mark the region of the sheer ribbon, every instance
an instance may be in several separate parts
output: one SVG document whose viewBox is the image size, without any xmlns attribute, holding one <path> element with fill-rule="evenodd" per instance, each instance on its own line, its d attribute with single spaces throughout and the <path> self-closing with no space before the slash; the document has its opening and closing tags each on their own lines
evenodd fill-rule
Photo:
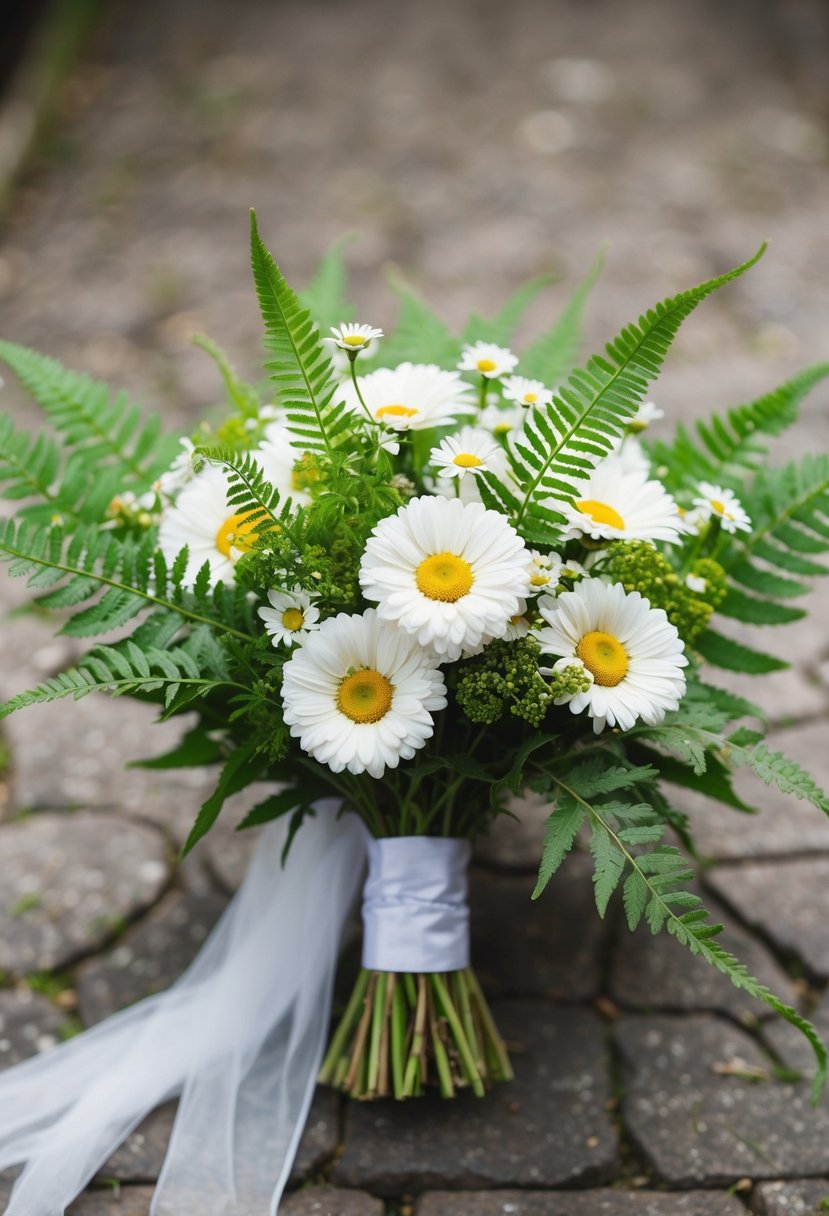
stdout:
<svg viewBox="0 0 829 1216">
<path fill-rule="evenodd" d="M 63 1045 L 0 1074 L 0 1169 L 24 1163 L 5 1216 L 62 1216 L 66 1208 L 142 1119 L 165 1099 L 181 1097 L 169 1146 L 149 1216 L 275 1216 L 287 1182 L 313 1095 L 328 1030 L 333 980 L 343 929 L 360 884 L 367 852 L 372 863 L 364 910 L 368 966 L 378 970 L 445 971 L 468 965 L 468 913 L 465 900 L 469 842 L 416 838 L 373 841 L 356 815 L 337 816 L 338 804 L 329 801 L 304 823 L 281 867 L 287 823 L 273 823 L 264 832 L 243 885 L 192 965 L 168 992 L 144 1000 Z"/>
</svg>

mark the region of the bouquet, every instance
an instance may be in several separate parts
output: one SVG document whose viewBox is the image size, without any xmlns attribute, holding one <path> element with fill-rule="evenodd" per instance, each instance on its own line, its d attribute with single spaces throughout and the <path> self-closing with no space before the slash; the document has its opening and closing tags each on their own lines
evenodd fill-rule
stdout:
<svg viewBox="0 0 829 1216">
<path fill-rule="evenodd" d="M 264 324 L 269 382 L 263 387 L 242 380 L 212 340 L 196 339 L 217 364 L 227 394 L 223 414 L 182 439 L 85 376 L 8 342 L 0 354 L 43 408 L 57 435 L 28 435 L 0 422 L 0 475 L 5 496 L 25 504 L 0 529 L 0 548 L 12 575 L 26 577 L 39 606 L 61 612 L 62 633 L 85 638 L 117 633 L 117 640 L 94 644 L 75 667 L 10 700 L 0 712 L 99 690 L 155 703 L 162 721 L 186 714 L 188 726 L 166 765 L 219 765 L 215 791 L 201 809 L 185 848 L 190 850 L 213 827 L 227 798 L 255 781 L 273 783 L 240 828 L 280 821 L 286 874 L 298 843 L 320 815 L 365 825 L 364 963 L 321 1066 L 321 1078 L 357 1098 L 413 1097 L 432 1084 L 446 1097 L 510 1078 L 509 1058 L 469 959 L 465 874 L 471 844 L 528 789 L 550 805 L 535 899 L 574 847 L 590 847 L 598 915 L 618 896 L 629 926 L 664 930 L 802 1031 L 816 1051 L 816 1094 L 825 1076 L 826 1050 L 809 1021 L 762 987 L 725 948 L 692 883 L 693 824 L 672 802 L 670 787 L 691 787 L 741 814 L 749 809 L 731 786 L 734 771 L 747 766 L 763 781 L 829 812 L 828 800 L 805 771 L 764 742 L 764 716 L 752 702 L 718 687 L 709 667 L 761 675 L 786 663 L 719 633 L 715 618 L 778 626 L 804 616 L 794 602 L 826 568 L 816 559 L 829 548 L 829 456 L 811 453 L 778 469 L 767 464 L 767 449 L 829 366 L 814 366 L 762 397 L 652 444 L 643 433 L 661 411 L 645 397 L 682 322 L 707 296 L 746 272 L 760 257 L 655 306 L 574 371 L 579 316 L 598 267 L 583 282 L 556 323 L 518 357 L 509 348 L 517 323 L 545 281 L 521 289 L 492 321 L 474 316 L 458 338 L 404 285 L 395 333 L 348 320 L 340 251 L 334 249 L 303 296 L 292 291 L 261 240 L 253 217 L 251 262 Z"/>
</svg>

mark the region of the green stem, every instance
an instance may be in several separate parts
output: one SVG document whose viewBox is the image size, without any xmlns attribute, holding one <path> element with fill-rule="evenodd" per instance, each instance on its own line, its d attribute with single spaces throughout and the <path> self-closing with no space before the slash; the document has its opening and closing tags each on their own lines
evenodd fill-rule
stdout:
<svg viewBox="0 0 829 1216">
<path fill-rule="evenodd" d="M 479 393 L 479 411 L 482 413 L 486 407 L 487 387 L 488 382 L 486 377 L 482 375 Z"/>
<path fill-rule="evenodd" d="M 361 969 L 343 1017 L 336 1030 L 319 1074 L 320 1083 L 331 1083 L 336 1069 L 345 1048 L 353 1027 L 358 1020 L 370 979 L 370 974 L 366 969 Z"/>
<path fill-rule="evenodd" d="M 377 421 L 373 416 L 362 395 L 359 385 L 356 373 L 356 359 L 349 357 L 351 378 L 358 399 L 369 420 L 373 426 L 377 427 Z"/>
<path fill-rule="evenodd" d="M 404 1056 L 407 1015 L 406 1014 L 406 1001 L 400 981 L 402 977 L 398 977 L 398 982 L 395 984 L 392 1001 L 391 1028 L 391 1051 L 392 1073 L 394 1095 L 396 1099 L 402 1099 L 404 1095 Z"/>
<path fill-rule="evenodd" d="M 431 977 L 432 985 L 439 1008 L 448 1023 L 453 1036 L 469 1081 L 476 1096 L 483 1097 L 485 1090 L 481 1074 L 460 1019 L 445 984 L 441 974 L 433 973 Z"/>
<path fill-rule="evenodd" d="M 374 993 L 370 1044 L 367 1088 L 369 1095 L 374 1095 L 377 1089 L 380 1067 L 380 1053 L 382 1033 L 386 1001 L 386 989 L 388 981 L 388 972 L 379 972 L 377 978 Z"/>
<path fill-rule="evenodd" d="M 483 1024 L 488 1041 L 493 1049 L 498 1063 L 498 1071 L 493 1079 L 500 1080 L 512 1080 L 514 1075 L 506 1049 L 473 969 L 468 967 L 464 972 L 480 1018 Z"/>
</svg>

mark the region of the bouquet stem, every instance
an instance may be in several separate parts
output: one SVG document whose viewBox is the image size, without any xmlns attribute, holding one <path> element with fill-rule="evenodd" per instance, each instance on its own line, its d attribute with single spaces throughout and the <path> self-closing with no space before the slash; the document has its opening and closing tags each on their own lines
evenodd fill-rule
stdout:
<svg viewBox="0 0 829 1216">
<path fill-rule="evenodd" d="M 386 1097 L 402 1099 L 420 1095 L 428 1085 L 437 1084 L 443 1097 L 454 1097 L 458 1089 L 469 1088 L 480 1098 L 492 1083 L 511 1079 L 513 1075 L 507 1052 L 474 972 L 469 968 L 457 972 L 418 974 L 361 970 L 343 1015 L 335 1031 L 318 1079 L 362 1100 Z"/>
</svg>

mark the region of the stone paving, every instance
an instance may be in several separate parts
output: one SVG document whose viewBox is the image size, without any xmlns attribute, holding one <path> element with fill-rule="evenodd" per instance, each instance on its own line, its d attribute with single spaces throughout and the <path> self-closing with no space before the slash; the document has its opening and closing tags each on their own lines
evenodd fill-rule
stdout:
<svg viewBox="0 0 829 1216">
<path fill-rule="evenodd" d="M 683 4 L 472 0 L 392 6 L 380 0 L 232 4 L 231 0 L 116 0 L 67 88 L 64 119 L 47 153 L 22 182 L 0 238 L 0 332 L 113 381 L 184 427 L 218 399 L 213 367 L 188 342 L 192 330 L 208 330 L 251 373 L 258 361 L 259 326 L 246 268 L 246 207 L 256 204 L 265 236 L 300 284 L 330 241 L 349 229 L 363 234 L 347 251 L 361 318 L 389 326 L 394 309 L 381 272 L 393 262 L 457 324 L 472 307 L 491 311 L 523 278 L 547 270 L 559 277 L 526 329 L 534 334 L 606 243 L 607 264 L 586 321 L 594 345 L 655 300 L 741 260 L 767 235 L 773 246 L 752 275 L 708 302 L 683 330 L 656 396 L 673 420 L 761 393 L 807 363 L 825 357 L 829 261 L 826 60 L 829 18 L 819 0 Z M 349 1107 L 328 1091 L 318 1093 L 283 1210 L 287 1216 L 655 1216 L 794 1216 L 829 1208 L 829 1100 L 810 1108 L 803 1041 L 666 938 L 629 937 L 617 916 L 596 920 L 586 859 L 575 855 L 540 903 L 529 903 L 542 819 L 529 802 L 519 824 L 503 823 L 480 854 L 473 878 L 475 956 L 514 1052 L 517 1080 L 486 1099 Z M 155 728 L 145 706 L 92 699 L 16 714 L 3 725 L 11 761 L 0 803 L 0 1065 L 13 1064 L 171 982 L 194 955 L 240 881 L 253 842 L 232 833 L 239 806 L 183 867 L 175 858 L 210 777 L 123 767 L 124 762 L 168 750 L 173 730 Z M 743 779 L 739 788 L 760 810 L 750 819 L 682 793 L 707 859 L 700 886 L 750 970 L 829 1032 L 829 819 Z M 813 617 L 776 637 L 792 668 L 747 689 L 772 715 L 774 740 L 829 786 L 829 592 L 812 596 Z M 168 1105 L 137 1129 L 71 1211 L 76 1216 L 145 1216 L 175 1110 Z M 0 630 L 0 695 L 7 696 L 71 662 L 77 643 L 52 638 L 41 619 L 17 615 Z M 778 448 L 780 455 L 828 446 L 829 412 L 824 388 Z M 34 421 L 31 405 L 9 384 L 2 402 L 18 419 Z M 3 578 L 0 608 L 9 613 L 25 601 L 24 589 Z"/>
</svg>

